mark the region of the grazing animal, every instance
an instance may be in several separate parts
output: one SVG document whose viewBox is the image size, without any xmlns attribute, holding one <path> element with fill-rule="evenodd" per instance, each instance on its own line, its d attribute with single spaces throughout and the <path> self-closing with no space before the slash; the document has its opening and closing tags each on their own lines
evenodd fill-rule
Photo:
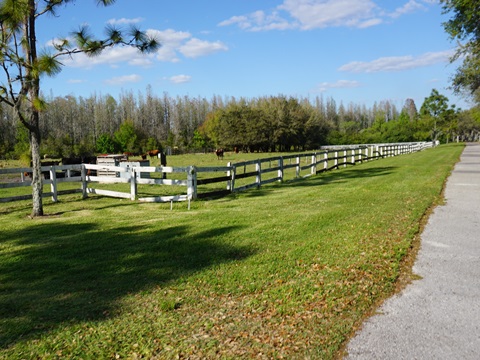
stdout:
<svg viewBox="0 0 480 360">
<path fill-rule="evenodd" d="M 81 156 L 83 157 L 78 157 L 62 158 L 62 163 L 63 165 L 84 164 L 96 164 L 97 162 L 97 157 L 95 156 Z M 96 170 L 87 169 L 87 175 L 91 175 L 92 176 L 96 175 Z M 72 176 L 78 176 L 81 174 L 80 173 L 76 171 L 72 171 Z"/>
<path fill-rule="evenodd" d="M 141 154 L 141 156 L 142 160 L 146 160 L 147 156 L 147 154 Z"/>
<path fill-rule="evenodd" d="M 155 157 L 159 155 L 158 154 L 160 153 L 160 151 L 156 149 L 157 150 L 151 150 L 146 153 L 151 157 Z"/>
<path fill-rule="evenodd" d="M 41 166 L 57 166 L 61 163 L 58 161 L 41 161 Z M 50 171 L 42 171 L 42 174 L 46 180 L 50 179 Z M 33 177 L 33 176 L 32 172 L 25 172 L 24 174 L 25 178 L 27 176 L 31 178 Z M 33 167 L 33 163 L 34 162 L 30 161 L 30 167 Z"/>
<path fill-rule="evenodd" d="M 224 155 L 224 150 L 222 149 L 217 149 L 216 148 L 215 153 L 217 157 L 217 159 L 223 159 Z"/>
</svg>

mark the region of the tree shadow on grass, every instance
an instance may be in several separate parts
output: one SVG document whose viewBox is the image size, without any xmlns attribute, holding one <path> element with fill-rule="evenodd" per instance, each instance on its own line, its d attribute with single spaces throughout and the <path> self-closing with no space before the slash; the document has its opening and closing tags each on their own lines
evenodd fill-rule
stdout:
<svg viewBox="0 0 480 360">
<path fill-rule="evenodd" d="M 309 177 L 300 181 L 295 180 L 288 184 L 291 186 L 314 186 L 323 185 L 331 183 L 343 183 L 352 179 L 365 178 L 370 178 L 389 175 L 394 172 L 397 167 L 393 166 L 388 166 L 386 167 L 364 168 L 359 168 L 351 167 L 346 169 L 342 168 L 338 170 L 331 170 L 326 172 L 320 173 L 313 177 Z"/>
<path fill-rule="evenodd" d="M 80 224 L 43 224 L 16 231 L 5 231 L 0 235 L 0 245 L 6 249 L 17 246 L 19 250 L 0 252 L 0 349 L 9 346 L 20 340 L 31 339 L 62 324 L 105 319 L 115 308 L 117 301 L 127 294 L 147 290 L 189 275 L 220 263 L 241 260 L 253 254 L 251 248 L 221 244 L 216 237 L 223 237 L 237 227 L 221 227 L 197 233 L 185 226 L 174 226 L 150 233 L 139 226 L 133 226 L 104 230 L 93 223 Z"/>
</svg>

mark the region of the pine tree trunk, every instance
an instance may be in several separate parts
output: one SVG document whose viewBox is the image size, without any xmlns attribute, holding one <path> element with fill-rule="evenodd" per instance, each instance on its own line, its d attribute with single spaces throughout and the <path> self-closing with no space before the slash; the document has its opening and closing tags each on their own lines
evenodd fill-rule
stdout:
<svg viewBox="0 0 480 360">
<path fill-rule="evenodd" d="M 32 194 L 33 204 L 31 216 L 33 217 L 42 216 L 44 215 L 43 210 L 42 196 L 43 190 L 43 185 L 41 168 L 40 153 L 40 140 L 39 131 L 30 131 L 30 143 L 32 159 Z"/>
<path fill-rule="evenodd" d="M 31 102 L 29 111 L 30 121 L 29 125 L 30 141 L 32 160 L 32 196 L 33 202 L 32 213 L 32 217 L 43 216 L 43 205 L 42 201 L 43 185 L 41 169 L 40 146 L 41 139 L 39 121 L 39 110 L 36 103 L 39 98 L 40 88 L 40 80 L 39 75 L 32 71 L 32 68 L 27 68 L 26 77 L 30 83 L 26 88 L 28 92 L 28 96 Z M 25 53 L 28 59 L 28 63 L 32 65 L 36 63 L 37 59 L 36 38 L 36 29 L 35 25 L 36 17 L 36 0 L 28 0 L 29 11 L 28 22 L 25 28 L 25 37 L 28 43 L 25 47 Z"/>
</svg>

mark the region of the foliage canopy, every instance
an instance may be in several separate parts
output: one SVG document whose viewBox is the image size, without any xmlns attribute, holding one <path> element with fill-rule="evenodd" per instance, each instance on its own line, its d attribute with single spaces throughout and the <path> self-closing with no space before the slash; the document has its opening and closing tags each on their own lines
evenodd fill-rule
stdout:
<svg viewBox="0 0 480 360">
<path fill-rule="evenodd" d="M 450 36 L 452 40 L 457 40 L 458 44 L 456 52 L 452 59 L 452 61 L 462 58 L 463 62 L 458 68 L 452 79 L 452 85 L 455 92 L 459 93 L 466 92 L 471 95 L 475 95 L 480 87 L 480 2 L 473 0 L 442 0 L 444 14 L 451 13 L 452 15 L 451 19 L 444 23 L 444 29 Z"/>
</svg>

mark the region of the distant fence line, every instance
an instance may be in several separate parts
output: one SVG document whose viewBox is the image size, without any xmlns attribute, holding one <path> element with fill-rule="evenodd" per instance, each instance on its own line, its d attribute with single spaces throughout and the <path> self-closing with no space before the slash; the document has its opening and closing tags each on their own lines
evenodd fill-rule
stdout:
<svg viewBox="0 0 480 360">
<path fill-rule="evenodd" d="M 319 151 L 304 153 L 271 157 L 236 163 L 229 163 L 225 166 L 205 167 L 190 166 L 184 167 L 169 167 L 165 166 L 155 167 L 145 166 L 137 167 L 111 166 L 87 164 L 73 165 L 43 166 L 41 170 L 48 173 L 43 183 L 50 186 L 50 192 L 43 192 L 44 197 L 52 196 L 52 201 L 57 202 L 59 195 L 75 193 L 81 193 L 84 200 L 90 194 L 94 194 L 147 202 L 165 202 L 188 201 L 198 199 L 224 195 L 253 188 L 258 188 L 263 185 L 275 182 L 284 182 L 286 171 L 294 171 L 294 178 L 308 177 L 323 172 L 370 160 L 412 153 L 433 147 L 435 144 L 431 142 L 415 142 L 409 143 L 330 146 L 322 147 Z M 182 194 L 139 197 L 138 185 L 152 185 L 179 186 L 186 189 Z M 9 174 L 20 173 L 21 181 L 12 183 L 0 183 L 0 189 L 31 186 L 31 181 L 26 180 L 24 173 L 32 172 L 32 168 L 16 168 L 14 169 L 0 169 L 0 174 Z M 94 183 L 109 184 L 130 184 L 129 191 L 124 192 L 95 188 L 89 185 Z M 227 184 L 221 189 L 209 190 L 199 193 L 199 185 L 215 184 L 222 183 Z M 58 183 L 77 182 L 81 184 L 80 188 L 67 190 L 58 190 Z M 0 202 L 4 202 L 31 199 L 32 195 L 19 195 L 21 196 L 0 197 Z M 203 173 L 216 174 L 221 172 L 222 176 L 202 178 L 198 175 Z M 113 172 L 118 176 L 96 176 L 101 171 Z M 181 174 L 182 179 L 171 179 L 172 174 Z M 300 160 L 304 159 L 305 166 Z"/>
</svg>

